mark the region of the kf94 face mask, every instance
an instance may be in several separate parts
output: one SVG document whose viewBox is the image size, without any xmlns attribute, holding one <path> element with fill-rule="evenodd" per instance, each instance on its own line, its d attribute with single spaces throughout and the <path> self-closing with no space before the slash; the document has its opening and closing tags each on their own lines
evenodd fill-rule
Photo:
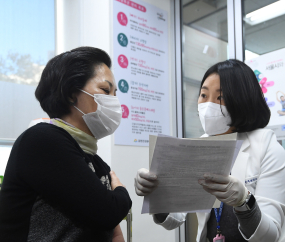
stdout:
<svg viewBox="0 0 285 242">
<path fill-rule="evenodd" d="M 203 128 L 206 134 L 210 135 L 215 135 L 224 133 L 228 131 L 230 127 L 231 122 L 231 118 L 225 106 L 218 104 L 210 102 L 205 102 L 207 103 L 202 103 L 198 104 L 199 117 Z"/>
<path fill-rule="evenodd" d="M 113 96 L 101 94 L 96 94 L 92 95 L 81 89 L 81 91 L 93 97 L 95 102 L 97 103 L 97 110 L 91 113 L 85 114 L 75 106 L 74 107 L 83 114 L 83 119 L 93 135 L 98 140 L 106 136 L 113 134 L 120 124 L 122 116 L 121 106 L 119 100 L 116 96 Z"/>
</svg>

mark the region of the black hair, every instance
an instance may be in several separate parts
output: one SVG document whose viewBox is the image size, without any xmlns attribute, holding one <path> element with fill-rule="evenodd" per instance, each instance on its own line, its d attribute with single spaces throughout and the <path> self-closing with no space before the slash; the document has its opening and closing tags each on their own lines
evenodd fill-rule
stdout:
<svg viewBox="0 0 285 242">
<path fill-rule="evenodd" d="M 227 109 L 230 115 L 232 122 L 230 126 L 235 128 L 235 131 L 240 132 L 249 132 L 259 128 L 264 128 L 268 123 L 270 119 L 271 113 L 265 99 L 262 91 L 255 74 L 254 73 L 251 68 L 239 60 L 231 59 L 216 64 L 209 68 L 205 74 L 201 83 L 200 92 L 203 85 L 208 76 L 215 73 L 219 75 L 220 79 L 220 88 Z"/>
<path fill-rule="evenodd" d="M 75 105 L 77 101 L 75 95 L 80 91 L 77 89 L 83 89 L 89 79 L 96 75 L 96 67 L 104 64 L 111 68 L 111 60 L 109 55 L 104 51 L 100 49 L 92 47 L 80 47 L 56 56 L 48 62 L 42 73 L 40 81 L 35 91 L 35 95 L 43 110 L 48 114 L 50 118 L 60 118 L 70 113 L 70 106 Z"/>
</svg>

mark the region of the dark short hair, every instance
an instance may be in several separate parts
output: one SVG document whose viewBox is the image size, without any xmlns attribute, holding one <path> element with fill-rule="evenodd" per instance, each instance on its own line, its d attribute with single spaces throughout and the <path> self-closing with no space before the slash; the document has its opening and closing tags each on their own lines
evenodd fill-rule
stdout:
<svg viewBox="0 0 285 242">
<path fill-rule="evenodd" d="M 200 90 L 208 76 L 215 73 L 219 75 L 221 89 L 226 107 L 232 119 L 230 126 L 235 127 L 237 132 L 249 132 L 259 128 L 264 128 L 268 123 L 270 119 L 271 113 L 265 99 L 262 91 L 255 74 L 252 69 L 242 62 L 234 59 L 230 59 L 216 64 L 209 68 L 203 78 L 201 85 Z"/>
<path fill-rule="evenodd" d="M 42 73 L 40 81 L 35 91 L 35 95 L 43 110 L 48 114 L 50 118 L 59 118 L 70 113 L 70 106 L 76 104 L 77 101 L 74 96 L 80 91 L 77 89 L 83 89 L 89 79 L 96 75 L 96 67 L 104 64 L 111 68 L 111 60 L 109 55 L 104 51 L 100 49 L 92 47 L 80 47 L 56 56 L 48 62 Z"/>
</svg>

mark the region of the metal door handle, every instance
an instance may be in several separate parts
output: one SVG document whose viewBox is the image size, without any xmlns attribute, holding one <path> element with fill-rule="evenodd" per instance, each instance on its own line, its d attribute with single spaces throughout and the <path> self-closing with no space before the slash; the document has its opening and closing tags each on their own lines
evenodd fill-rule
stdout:
<svg viewBox="0 0 285 242">
<path fill-rule="evenodd" d="M 127 227 L 127 242 L 132 242 L 132 213 L 131 209 L 130 209 L 126 217 Z"/>
</svg>

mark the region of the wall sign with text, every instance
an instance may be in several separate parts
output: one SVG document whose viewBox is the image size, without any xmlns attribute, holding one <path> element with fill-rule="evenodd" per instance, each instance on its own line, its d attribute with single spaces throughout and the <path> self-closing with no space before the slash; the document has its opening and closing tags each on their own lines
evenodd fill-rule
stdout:
<svg viewBox="0 0 285 242">
<path fill-rule="evenodd" d="M 285 49 L 281 49 L 276 51 L 265 54 L 251 60 L 244 61 L 246 64 L 251 67 L 255 74 L 260 85 L 266 101 L 269 108 L 271 112 L 271 117 L 269 123 L 267 127 L 273 130 L 276 135 L 278 140 L 285 140 L 285 84 L 284 80 L 285 66 Z"/>
<path fill-rule="evenodd" d="M 121 103 L 122 109 L 122 119 L 121 124 L 115 133 L 115 144 L 120 145 L 125 145 L 148 146 L 149 140 L 149 135 L 163 134 L 170 135 L 169 116 L 169 77 L 168 68 L 169 64 L 168 47 L 168 29 L 167 12 L 156 7 L 138 0 L 134 1 L 124 0 L 114 0 L 113 11 L 113 23 L 114 69 L 114 73 L 118 88 L 117 95 Z"/>
</svg>

